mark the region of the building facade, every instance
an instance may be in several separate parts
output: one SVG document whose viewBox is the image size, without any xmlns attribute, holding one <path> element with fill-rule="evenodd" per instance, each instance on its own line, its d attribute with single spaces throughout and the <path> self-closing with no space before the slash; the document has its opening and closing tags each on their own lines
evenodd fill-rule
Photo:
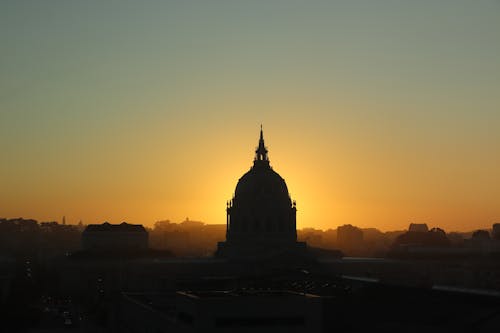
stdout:
<svg viewBox="0 0 500 333">
<path fill-rule="evenodd" d="M 145 228 L 141 225 L 127 224 L 129 223 L 124 222 L 120 224 L 111 224 L 107 222 L 101 224 L 91 224 L 86 227 L 82 234 L 82 244 L 83 250 L 92 251 L 129 251 L 144 250 L 148 249 L 148 234 Z"/>
<path fill-rule="evenodd" d="M 237 184 L 233 198 L 227 202 L 226 241 L 218 244 L 217 255 L 227 257 L 267 257 L 305 250 L 305 243 L 297 242 L 296 223 L 296 203 L 290 198 L 285 180 L 271 168 L 268 156 L 268 151 L 264 143 L 263 131 L 261 127 L 259 142 L 251 169 L 240 178 Z"/>
</svg>

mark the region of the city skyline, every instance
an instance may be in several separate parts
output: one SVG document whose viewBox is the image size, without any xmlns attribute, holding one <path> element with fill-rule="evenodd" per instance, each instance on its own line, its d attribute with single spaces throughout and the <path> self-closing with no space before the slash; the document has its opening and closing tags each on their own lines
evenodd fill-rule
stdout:
<svg viewBox="0 0 500 333">
<path fill-rule="evenodd" d="M 292 199 L 297 200 L 297 227 L 333 228 L 346 224 L 390 230 L 405 229 L 411 221 L 441 227 L 447 231 L 484 229 L 500 221 L 500 156 L 500 102 L 498 98 L 500 70 L 500 3 L 496 1 L 444 1 L 439 3 L 345 2 L 302 4 L 295 2 L 237 3 L 127 2 L 119 7 L 94 1 L 78 3 L 32 1 L 27 3 L 5 2 L 0 5 L 0 41 L 2 45 L 0 85 L 0 147 L 3 157 L 0 166 L 0 217 L 59 221 L 64 214 L 70 223 L 131 222 L 150 226 L 157 220 L 183 221 L 186 217 L 212 224 L 225 223 L 225 202 L 232 197 L 238 178 L 251 167 L 261 122 L 264 127 L 271 165 L 286 179 Z"/>
</svg>

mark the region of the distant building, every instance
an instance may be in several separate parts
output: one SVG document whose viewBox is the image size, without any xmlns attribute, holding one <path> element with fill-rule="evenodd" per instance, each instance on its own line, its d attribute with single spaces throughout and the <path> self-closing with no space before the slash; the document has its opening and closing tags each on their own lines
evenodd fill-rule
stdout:
<svg viewBox="0 0 500 333">
<path fill-rule="evenodd" d="M 478 230 L 474 231 L 471 238 L 465 241 L 465 247 L 473 251 L 479 251 L 485 254 L 492 253 L 498 255 L 500 252 L 500 243 L 495 236 L 495 225 L 493 225 L 493 229 L 492 236 L 494 237 L 490 237 L 490 233 L 486 230 Z"/>
<path fill-rule="evenodd" d="M 496 240 L 500 240 L 500 223 L 494 223 L 492 227 L 492 238 Z"/>
<path fill-rule="evenodd" d="M 489 241 L 490 239 L 490 235 L 488 231 L 486 230 L 477 230 L 473 232 L 472 236 L 472 240 L 483 241 Z"/>
<path fill-rule="evenodd" d="M 125 251 L 144 250 L 148 249 L 148 234 L 145 228 L 141 225 L 129 224 L 125 222 L 118 224 L 111 224 L 106 222 L 102 224 L 91 224 L 86 227 L 82 234 L 82 246 L 84 250 L 93 251 Z"/>
<path fill-rule="evenodd" d="M 193 221 L 188 219 L 190 218 L 186 217 L 185 221 L 184 221 L 180 223 L 183 228 L 190 229 L 202 228 L 205 224 L 203 222 L 199 221 Z"/>
<path fill-rule="evenodd" d="M 13 219 L 0 219 L 0 254 L 5 255 L 12 255 L 16 254 L 31 255 L 39 250 L 40 236 L 40 227 L 37 221 L 32 219 L 15 218 Z"/>
<path fill-rule="evenodd" d="M 389 257 L 409 258 L 447 256 L 463 255 L 463 251 L 450 250 L 451 243 L 443 229 L 439 228 L 433 228 L 429 231 L 426 224 L 422 224 L 418 225 L 414 224 L 410 224 L 409 231 L 398 236 L 394 241 L 388 254 Z"/>
<path fill-rule="evenodd" d="M 411 223 L 409 226 L 409 231 L 412 232 L 428 232 L 429 230 L 427 224 L 423 223 Z"/>
<path fill-rule="evenodd" d="M 410 224 L 409 231 L 405 233 L 398 236 L 395 240 L 392 245 L 393 248 L 402 247 L 435 247 L 450 246 L 450 242 L 446 235 L 445 230 L 438 228 L 433 228 L 429 231 L 426 224 Z"/>
<path fill-rule="evenodd" d="M 347 224 L 337 228 L 337 241 L 339 248 L 344 249 L 353 249 L 358 247 L 362 244 L 363 240 L 363 232 L 360 228 Z"/>
</svg>

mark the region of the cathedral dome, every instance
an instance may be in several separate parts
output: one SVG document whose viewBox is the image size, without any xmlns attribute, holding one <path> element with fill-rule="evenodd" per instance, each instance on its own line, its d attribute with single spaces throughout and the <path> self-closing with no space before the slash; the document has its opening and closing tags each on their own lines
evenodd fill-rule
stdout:
<svg viewBox="0 0 500 333">
<path fill-rule="evenodd" d="M 216 255 L 222 257 L 241 260 L 277 260 L 281 263 L 291 258 L 301 258 L 306 255 L 306 242 L 297 242 L 296 223 L 296 204 L 290 198 L 285 180 L 271 168 L 268 157 L 261 127 L 259 143 L 255 153 L 255 157 L 252 168 L 240 178 L 237 184 L 233 198 L 227 202 L 226 211 L 226 241 L 218 243 Z"/>
<path fill-rule="evenodd" d="M 291 204 L 291 202 L 285 180 L 276 172 L 270 167 L 268 156 L 268 151 L 264 143 L 262 128 L 260 134 L 259 144 L 255 152 L 256 153 L 253 167 L 239 179 L 235 192 L 235 199 L 242 200 L 248 203 L 251 203 L 253 199 L 266 199 L 266 201 L 272 201 L 276 204 L 284 203 Z"/>
<path fill-rule="evenodd" d="M 276 172 L 269 167 L 254 167 L 239 179 L 235 192 L 235 197 L 249 199 L 263 197 L 277 201 L 275 202 L 286 201 L 290 201 L 288 190 L 284 179 Z"/>
<path fill-rule="evenodd" d="M 290 198 L 285 180 L 276 172 L 270 166 L 266 148 L 264 144 L 263 133 L 261 128 L 259 144 L 255 152 L 255 159 L 252 168 L 239 179 L 233 199 L 228 202 L 228 230 L 227 235 L 228 239 L 245 239 L 253 241 L 296 241 L 295 212 L 295 204 Z"/>
</svg>

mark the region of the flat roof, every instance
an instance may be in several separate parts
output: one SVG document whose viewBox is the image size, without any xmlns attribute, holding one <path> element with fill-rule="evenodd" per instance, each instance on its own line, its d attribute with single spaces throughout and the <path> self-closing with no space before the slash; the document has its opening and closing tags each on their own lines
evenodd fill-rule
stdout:
<svg viewBox="0 0 500 333">
<path fill-rule="evenodd" d="M 300 297 L 317 298 L 322 297 L 317 295 L 306 293 L 301 293 L 293 291 L 287 290 L 268 290 L 246 289 L 240 289 L 236 290 L 223 291 L 225 290 L 217 291 L 178 291 L 177 294 L 196 299 L 211 298 L 221 298 L 244 297 Z"/>
</svg>

